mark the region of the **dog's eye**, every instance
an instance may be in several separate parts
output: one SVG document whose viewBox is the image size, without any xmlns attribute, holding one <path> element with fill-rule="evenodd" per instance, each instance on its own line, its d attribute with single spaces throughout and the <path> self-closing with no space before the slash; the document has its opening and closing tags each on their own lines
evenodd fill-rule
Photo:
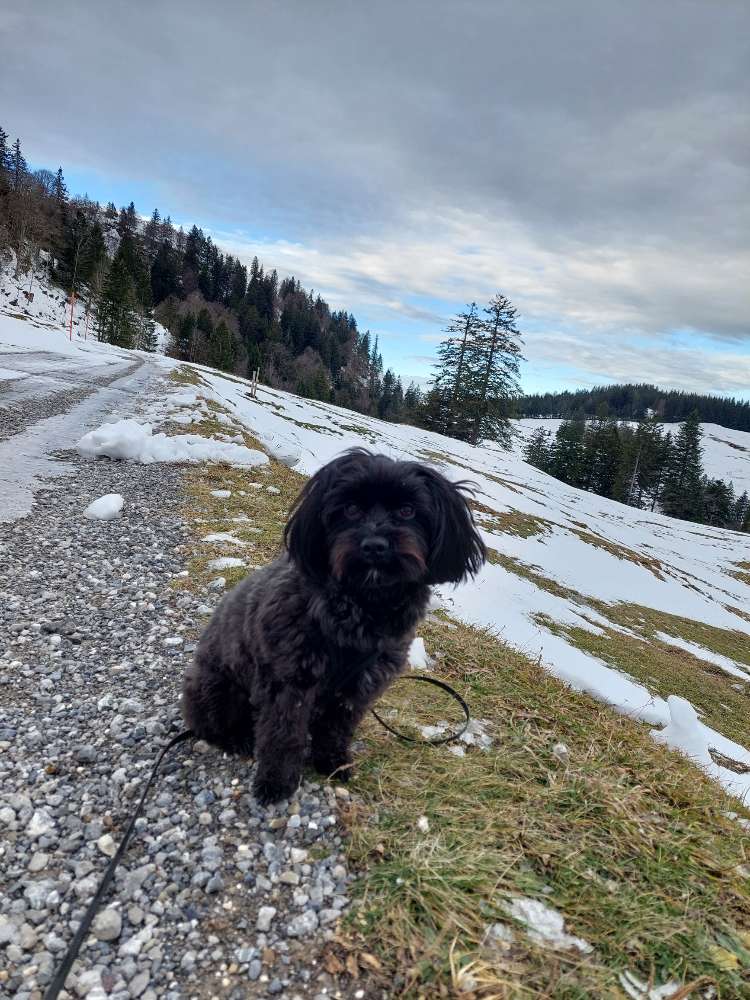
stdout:
<svg viewBox="0 0 750 1000">
<path fill-rule="evenodd" d="M 361 508 L 356 504 L 351 503 L 347 505 L 344 510 L 346 517 L 352 520 L 358 519 L 362 513 Z"/>
<path fill-rule="evenodd" d="M 401 506 L 398 511 L 399 516 L 403 519 L 409 519 L 413 517 L 415 512 L 413 506 L 407 504 Z"/>
</svg>

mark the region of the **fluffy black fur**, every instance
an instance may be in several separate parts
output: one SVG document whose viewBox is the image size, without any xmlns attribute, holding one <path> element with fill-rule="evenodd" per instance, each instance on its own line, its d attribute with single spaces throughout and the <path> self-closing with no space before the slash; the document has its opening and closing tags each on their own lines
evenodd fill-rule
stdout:
<svg viewBox="0 0 750 1000">
<path fill-rule="evenodd" d="M 287 551 L 268 566 L 247 577 L 223 598 L 199 643 L 183 688 L 183 713 L 188 726 L 198 736 L 228 752 L 255 755 L 257 762 L 254 792 L 264 804 L 287 798 L 297 789 L 309 742 L 313 766 L 324 775 L 343 767 L 339 780 L 349 777 L 350 745 L 356 726 L 370 706 L 405 666 L 408 648 L 427 605 L 430 584 L 458 581 L 480 569 L 486 552 L 473 523 L 462 484 L 453 484 L 429 467 L 355 449 L 324 466 L 306 484 L 283 534 Z"/>
</svg>

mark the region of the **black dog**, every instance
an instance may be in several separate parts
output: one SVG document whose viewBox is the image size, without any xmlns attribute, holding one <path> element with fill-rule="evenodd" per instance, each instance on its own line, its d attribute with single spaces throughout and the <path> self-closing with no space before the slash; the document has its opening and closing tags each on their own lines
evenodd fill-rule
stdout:
<svg viewBox="0 0 750 1000">
<path fill-rule="evenodd" d="M 284 533 L 287 552 L 237 585 L 223 599 L 199 643 L 194 662 L 184 681 L 183 712 L 188 726 L 198 736 L 228 752 L 255 755 L 258 763 L 253 792 L 263 804 L 288 798 L 298 788 L 309 737 L 313 767 L 326 775 L 350 763 L 350 745 L 355 728 L 369 707 L 404 668 L 417 623 L 427 608 L 430 584 L 459 580 L 479 570 L 486 555 L 460 484 L 453 484 L 429 467 L 413 462 L 400 462 L 356 448 L 324 466 L 306 483 Z M 350 773 L 346 768 L 338 777 L 345 781 Z"/>
</svg>

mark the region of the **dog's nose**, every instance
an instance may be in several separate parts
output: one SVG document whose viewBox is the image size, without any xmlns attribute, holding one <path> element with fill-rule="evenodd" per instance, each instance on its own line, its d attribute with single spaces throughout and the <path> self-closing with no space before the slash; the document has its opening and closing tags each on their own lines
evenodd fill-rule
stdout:
<svg viewBox="0 0 750 1000">
<path fill-rule="evenodd" d="M 384 556 L 387 552 L 389 548 L 389 544 L 387 540 L 381 536 L 376 535 L 367 537 L 360 542 L 360 548 L 364 556 L 372 558 L 376 558 Z"/>
</svg>

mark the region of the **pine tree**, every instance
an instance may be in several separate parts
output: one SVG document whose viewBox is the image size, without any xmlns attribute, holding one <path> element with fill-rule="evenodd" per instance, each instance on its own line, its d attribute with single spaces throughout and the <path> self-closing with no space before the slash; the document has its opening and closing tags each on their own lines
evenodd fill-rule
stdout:
<svg viewBox="0 0 750 1000">
<path fill-rule="evenodd" d="M 0 176 L 10 168 L 10 150 L 8 144 L 8 135 L 0 125 Z"/>
<path fill-rule="evenodd" d="M 552 454 L 551 431 L 543 427 L 537 427 L 532 433 L 524 448 L 524 458 L 527 463 L 545 472 L 549 472 L 552 464 Z"/>
<path fill-rule="evenodd" d="M 133 236 L 136 234 L 138 227 L 138 216 L 133 202 L 131 201 L 127 208 L 121 208 L 119 215 L 117 227 L 120 237 Z"/>
<path fill-rule="evenodd" d="M 21 150 L 20 138 L 17 138 L 13 144 L 10 156 L 10 170 L 11 182 L 14 192 L 20 191 L 28 172 L 27 164 Z"/>
<path fill-rule="evenodd" d="M 146 253 L 151 263 L 156 256 L 161 236 L 161 218 L 157 207 L 155 208 L 150 219 L 144 228 L 143 239 Z"/>
<path fill-rule="evenodd" d="M 471 367 L 480 324 L 476 303 L 472 302 L 466 309 L 451 320 L 445 331 L 449 336 L 441 343 L 437 353 L 436 373 L 433 379 L 431 405 L 434 421 L 434 430 L 464 439 L 468 432 L 466 405 L 466 376 Z"/>
<path fill-rule="evenodd" d="M 572 486 L 582 487 L 584 479 L 584 441 L 586 426 L 583 420 L 562 421 L 558 428 L 552 448 L 550 467 L 550 471 L 555 477 Z"/>
<path fill-rule="evenodd" d="M 174 349 L 176 357 L 182 360 L 189 360 L 191 355 L 192 348 L 192 344 L 195 333 L 196 320 L 194 314 L 189 312 L 184 315 L 180 320 L 178 324 L 175 339 Z"/>
<path fill-rule="evenodd" d="M 701 521 L 703 516 L 703 474 L 701 462 L 702 455 L 700 418 L 697 410 L 693 410 L 678 432 L 672 444 L 668 458 L 661 498 L 662 511 L 667 515 L 688 520 Z"/>
<path fill-rule="evenodd" d="M 622 446 L 616 422 L 606 418 L 596 420 L 587 426 L 584 436 L 584 447 L 582 481 L 583 488 L 605 497 L 614 497 L 622 460 Z"/>
<path fill-rule="evenodd" d="M 63 174 L 62 167 L 59 167 L 56 173 L 55 177 L 53 193 L 56 202 L 59 208 L 62 208 L 67 199 L 68 191 Z"/>
<path fill-rule="evenodd" d="M 229 372 L 233 371 L 236 358 L 236 345 L 232 334 L 223 318 L 216 326 L 211 339 L 210 358 L 209 364 L 215 368 Z"/>
<path fill-rule="evenodd" d="M 137 312 L 138 304 L 134 283 L 124 255 L 118 249 L 107 276 L 101 298 L 98 319 L 99 339 L 117 346 L 128 348 L 135 346 L 139 329 Z"/>
<path fill-rule="evenodd" d="M 475 445 L 482 439 L 495 440 L 505 447 L 510 447 L 513 432 L 510 420 L 513 402 L 520 394 L 520 363 L 522 359 L 520 332 L 515 324 L 519 314 L 507 298 L 498 292 L 484 309 L 487 319 L 482 321 L 470 366 L 468 395 L 471 400 L 471 443 Z"/>
<path fill-rule="evenodd" d="M 168 241 L 164 240 L 160 244 L 150 270 L 150 275 L 153 304 L 157 305 L 170 296 L 179 294 L 179 266 L 176 253 Z"/>
<path fill-rule="evenodd" d="M 743 527 L 750 512 L 750 498 L 745 490 L 737 499 L 733 513 L 731 527 L 738 531 L 747 530 Z"/>
<path fill-rule="evenodd" d="M 705 523 L 719 527 L 731 527 L 736 504 L 733 486 L 719 479 L 712 479 L 704 478 L 703 485 L 703 498 L 702 519 Z"/>
</svg>

